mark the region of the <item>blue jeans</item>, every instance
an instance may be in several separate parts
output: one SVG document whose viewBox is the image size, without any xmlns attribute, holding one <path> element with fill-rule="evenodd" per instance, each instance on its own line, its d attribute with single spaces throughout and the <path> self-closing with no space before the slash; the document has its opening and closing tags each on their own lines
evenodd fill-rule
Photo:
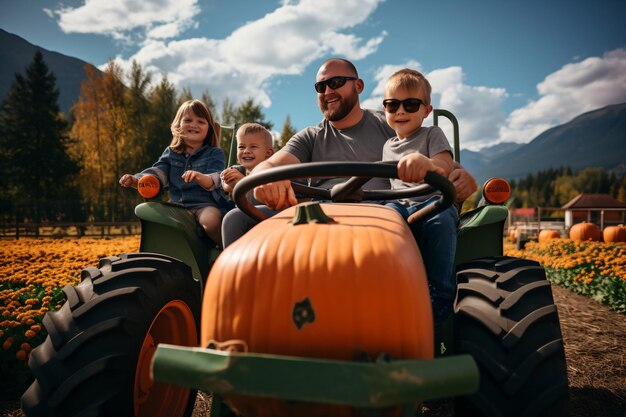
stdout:
<svg viewBox="0 0 626 417">
<path fill-rule="evenodd" d="M 250 217 L 238 208 L 235 208 L 226 213 L 222 220 L 222 233 L 223 247 L 225 248 L 245 234 L 256 225 L 258 221 Z M 274 215 L 279 212 L 262 205 L 255 206 L 269 216 Z"/>
<path fill-rule="evenodd" d="M 457 240 L 457 233 L 458 213 L 456 207 L 452 206 L 437 215 L 421 219 L 409 225 L 413 235 L 420 249 L 425 264 L 433 312 L 433 316 L 435 323 L 443 322 L 452 312 L 456 289 L 456 278 L 454 274 L 454 265 Z M 385 202 L 385 205 L 395 209 L 406 219 L 421 208 L 433 202 L 434 197 L 415 206 L 407 207 L 402 205 L 398 202 L 393 201 Z"/>
</svg>

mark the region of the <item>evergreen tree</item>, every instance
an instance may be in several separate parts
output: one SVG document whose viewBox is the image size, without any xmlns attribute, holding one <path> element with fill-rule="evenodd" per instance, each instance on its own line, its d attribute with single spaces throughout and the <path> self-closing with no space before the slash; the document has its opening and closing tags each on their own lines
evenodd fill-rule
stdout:
<svg viewBox="0 0 626 417">
<path fill-rule="evenodd" d="M 271 122 L 264 120 L 265 116 L 261 108 L 261 105 L 255 103 L 253 99 L 249 97 L 249 99 L 243 102 L 237 109 L 235 113 L 235 121 L 238 125 L 249 122 L 253 122 L 261 124 L 269 130 L 271 130 L 273 126 Z"/>
<path fill-rule="evenodd" d="M 210 112 L 213 116 L 215 120 L 218 120 L 218 114 L 217 114 L 215 102 L 207 89 L 202 93 L 202 97 L 201 99 L 206 105 Z"/>
<path fill-rule="evenodd" d="M 16 74 L 15 79 L 3 104 L 0 118 L 3 132 L 0 144 L 0 154 L 3 160 L 3 199 L 8 197 L 17 203 L 24 216 L 36 222 L 46 219 L 55 220 L 63 215 L 58 211 L 65 207 L 55 206 L 59 200 L 74 195 L 71 189 L 74 177 L 79 169 L 78 163 L 70 157 L 67 151 L 69 140 L 67 133 L 68 125 L 59 110 L 58 101 L 59 92 L 56 86 L 56 78 L 44 61 L 43 56 L 39 50 L 35 53 L 32 63 L 27 67 L 24 75 Z"/>
<path fill-rule="evenodd" d="M 244 123 L 259 123 L 269 130 L 272 130 L 272 122 L 265 120 L 265 116 L 260 104 L 256 104 L 252 98 L 248 99 L 235 109 L 230 100 L 225 99 L 222 108 L 222 116 L 221 125 L 234 125 L 235 130 Z M 228 129 L 223 129 L 222 135 L 221 146 L 227 158 L 230 153 L 230 146 L 235 132 Z"/>
<path fill-rule="evenodd" d="M 129 87 L 125 92 L 128 105 L 129 143 L 127 153 L 130 160 L 126 170 L 138 170 L 153 162 L 149 159 L 148 141 L 149 143 L 150 105 L 148 97 L 151 80 L 151 75 L 145 72 L 139 63 L 133 60 L 129 78 Z"/>
<path fill-rule="evenodd" d="M 291 123 L 290 115 L 287 115 L 283 126 L 277 146 L 279 149 L 285 146 L 289 139 L 294 136 L 298 132 L 295 128 Z"/>
<path fill-rule="evenodd" d="M 165 148 L 170 144 L 172 139 L 171 124 L 176 114 L 178 107 L 177 96 L 177 92 L 174 85 L 168 80 L 167 75 L 163 75 L 160 83 L 153 88 L 150 94 L 150 110 L 149 139 L 146 144 L 147 164 L 143 168 L 154 163 L 162 153 Z"/>
<path fill-rule="evenodd" d="M 178 104 L 177 108 L 185 102 L 194 99 L 193 95 L 189 87 L 184 87 L 180 94 L 178 98 Z"/>
<path fill-rule="evenodd" d="M 609 173 L 602 168 L 585 168 L 574 174 L 569 166 L 556 169 L 550 169 L 533 174 L 528 174 L 525 178 L 515 181 L 510 181 L 512 192 L 512 201 L 511 208 L 526 207 L 561 207 L 579 194 L 588 193 L 610 194 L 618 199 L 624 198 L 626 182 L 625 176 L 618 177 L 615 173 Z"/>
</svg>

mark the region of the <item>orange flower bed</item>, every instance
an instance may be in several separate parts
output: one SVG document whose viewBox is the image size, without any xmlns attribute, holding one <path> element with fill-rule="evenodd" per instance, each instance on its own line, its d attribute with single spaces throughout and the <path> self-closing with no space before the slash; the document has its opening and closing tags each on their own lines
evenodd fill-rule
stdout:
<svg viewBox="0 0 626 417">
<path fill-rule="evenodd" d="M 100 258 L 121 253 L 139 251 L 140 236 L 131 236 L 111 239 L 26 239 L 3 241 L 0 250 L 0 346 L 0 370 L 16 360 L 25 365 L 31 350 L 43 341 L 46 335 L 40 322 L 46 312 L 59 309 L 65 301 L 62 289 L 65 285 L 76 285 L 80 280 L 80 272 L 84 267 L 97 265 Z"/>
<path fill-rule="evenodd" d="M 569 239 L 553 239 L 545 242 L 528 242 L 523 250 L 516 249 L 511 245 L 505 244 L 505 255 L 535 260 L 545 268 L 548 279 L 555 284 L 568 288 L 580 294 L 591 297 L 608 305 L 613 309 L 619 312 L 626 312 L 626 243 L 608 243 L 588 241 L 582 242 L 576 242 Z"/>
</svg>

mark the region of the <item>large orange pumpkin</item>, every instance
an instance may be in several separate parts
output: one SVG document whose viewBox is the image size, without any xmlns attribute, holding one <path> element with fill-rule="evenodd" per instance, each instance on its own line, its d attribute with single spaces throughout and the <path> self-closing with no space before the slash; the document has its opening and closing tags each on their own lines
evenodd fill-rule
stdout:
<svg viewBox="0 0 626 417">
<path fill-rule="evenodd" d="M 545 242 L 553 239 L 560 238 L 560 234 L 557 230 L 545 229 L 539 233 L 538 240 L 540 242 Z"/>
<path fill-rule="evenodd" d="M 335 221 L 329 223 L 307 222 L 293 225 L 294 208 L 289 209 L 261 223 L 225 250 L 216 261 L 208 278 L 203 302 L 201 342 L 204 347 L 213 341 L 242 340 L 249 351 L 255 352 L 345 360 L 354 360 L 365 355 L 375 358 L 384 352 L 395 358 L 411 358 L 428 359 L 433 357 L 433 325 L 429 294 L 422 258 L 405 221 L 393 211 L 383 206 L 363 204 L 321 204 L 323 211 Z M 253 416 L 276 415 L 355 415 L 347 407 L 322 405 L 303 409 L 279 400 L 226 397 L 232 406 Z"/>
<path fill-rule="evenodd" d="M 571 240 L 578 241 L 602 241 L 602 234 L 598 226 L 592 223 L 583 222 L 574 225 L 571 227 L 569 235 Z"/>
<path fill-rule="evenodd" d="M 626 227 L 620 226 L 609 226 L 604 228 L 603 234 L 604 242 L 609 243 L 626 242 Z"/>
</svg>

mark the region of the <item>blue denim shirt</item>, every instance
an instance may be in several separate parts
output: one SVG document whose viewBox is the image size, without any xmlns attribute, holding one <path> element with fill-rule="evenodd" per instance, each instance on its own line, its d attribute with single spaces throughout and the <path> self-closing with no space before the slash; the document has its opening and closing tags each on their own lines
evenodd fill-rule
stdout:
<svg viewBox="0 0 626 417">
<path fill-rule="evenodd" d="M 193 170 L 205 174 L 213 174 L 214 184 L 219 185 L 219 174 L 225 167 L 225 160 L 222 148 L 205 145 L 195 151 L 191 155 L 179 154 L 167 147 L 156 163 L 151 167 L 136 175 L 139 179 L 142 175 L 152 174 L 158 177 L 162 187 L 169 187 L 169 196 L 171 201 L 182 204 L 188 209 L 210 206 L 218 207 L 224 211 L 232 208 L 232 203 L 229 203 L 222 189 L 214 186 L 211 190 L 207 190 L 194 182 L 185 183 L 182 179 L 184 171 Z"/>
</svg>

